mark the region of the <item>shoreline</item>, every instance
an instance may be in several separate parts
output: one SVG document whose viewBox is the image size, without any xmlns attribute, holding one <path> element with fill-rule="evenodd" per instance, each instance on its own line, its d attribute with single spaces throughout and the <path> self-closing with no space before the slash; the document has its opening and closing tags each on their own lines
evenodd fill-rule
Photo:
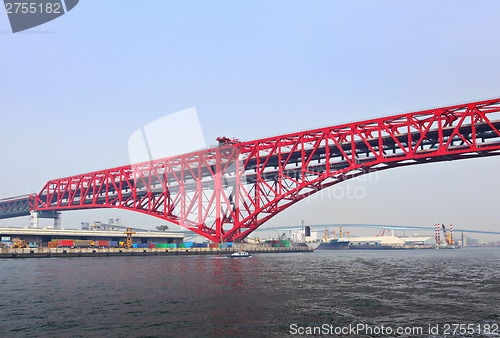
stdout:
<svg viewBox="0 0 500 338">
<path fill-rule="evenodd" d="M 56 258 L 79 257 L 107 257 L 130 256 L 157 256 L 202 255 L 219 255 L 221 254 L 228 255 L 239 250 L 239 248 L 194 248 L 160 249 L 152 248 L 150 249 L 142 248 L 52 248 L 4 248 L 0 249 L 0 258 Z M 262 247 L 252 246 L 250 247 L 242 247 L 242 249 L 251 253 L 281 253 L 304 252 L 314 252 L 307 247 L 270 247 L 264 246 Z"/>
</svg>

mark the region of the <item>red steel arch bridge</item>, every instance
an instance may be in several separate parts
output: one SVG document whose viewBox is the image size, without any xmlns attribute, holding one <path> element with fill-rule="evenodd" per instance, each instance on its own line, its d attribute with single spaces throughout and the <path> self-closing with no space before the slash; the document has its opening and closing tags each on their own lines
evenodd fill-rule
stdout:
<svg viewBox="0 0 500 338">
<path fill-rule="evenodd" d="M 243 241 L 249 234 L 275 215 L 301 200 L 323 189 L 357 176 L 380 170 L 418 164 L 499 155 L 500 151 L 500 99 L 492 99 L 332 126 L 246 142 L 225 142 L 214 148 L 163 159 L 68 177 L 48 181 L 39 194 L 0 200 L 0 218 L 23 216 L 34 212 L 52 214 L 67 210 L 106 208 L 110 207 L 136 211 L 163 219 L 184 227 L 215 242 Z"/>
</svg>

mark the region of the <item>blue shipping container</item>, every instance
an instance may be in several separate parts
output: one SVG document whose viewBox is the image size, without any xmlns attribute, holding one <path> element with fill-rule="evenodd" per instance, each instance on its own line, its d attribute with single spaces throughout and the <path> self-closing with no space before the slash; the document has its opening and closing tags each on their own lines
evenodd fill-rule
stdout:
<svg viewBox="0 0 500 338">
<path fill-rule="evenodd" d="M 118 241 L 109 241 L 108 245 L 110 246 L 108 247 L 117 247 L 118 245 Z"/>
</svg>

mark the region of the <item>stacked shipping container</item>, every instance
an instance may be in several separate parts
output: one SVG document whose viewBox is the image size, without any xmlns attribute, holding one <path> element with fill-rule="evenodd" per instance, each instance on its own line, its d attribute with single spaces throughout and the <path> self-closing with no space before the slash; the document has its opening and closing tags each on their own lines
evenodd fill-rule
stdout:
<svg viewBox="0 0 500 338">
<path fill-rule="evenodd" d="M 271 240 L 264 242 L 267 244 L 271 244 L 272 247 L 289 247 L 291 246 L 291 242 L 288 240 Z"/>
</svg>

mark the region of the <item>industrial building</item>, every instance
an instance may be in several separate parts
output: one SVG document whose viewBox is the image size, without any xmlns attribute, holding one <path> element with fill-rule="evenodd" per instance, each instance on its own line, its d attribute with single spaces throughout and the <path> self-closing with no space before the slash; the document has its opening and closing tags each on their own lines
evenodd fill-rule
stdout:
<svg viewBox="0 0 500 338">
<path fill-rule="evenodd" d="M 111 230 L 87 230 L 65 229 L 54 229 L 50 228 L 44 229 L 14 228 L 0 228 L 0 238 L 3 243 L 10 242 L 14 239 L 24 240 L 27 243 L 31 243 L 38 244 L 47 243 L 53 240 L 62 240 L 66 239 L 81 240 L 104 241 L 125 241 L 127 236 L 123 231 Z M 132 237 L 132 243 L 182 243 L 184 239 L 184 233 L 149 231 L 137 231 Z"/>
<path fill-rule="evenodd" d="M 407 237 L 385 236 L 374 236 L 372 237 L 351 237 L 349 240 L 352 246 L 359 245 L 379 245 L 392 246 L 415 245 L 434 245 L 435 243 L 434 238 L 429 236 L 425 237 Z"/>
</svg>

